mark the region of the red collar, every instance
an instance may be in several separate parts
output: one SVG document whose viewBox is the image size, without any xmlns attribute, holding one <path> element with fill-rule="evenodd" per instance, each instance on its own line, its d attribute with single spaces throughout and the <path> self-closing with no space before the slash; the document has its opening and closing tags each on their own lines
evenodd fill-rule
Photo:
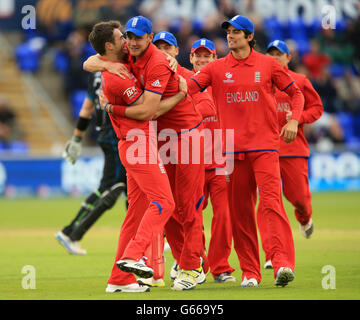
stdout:
<svg viewBox="0 0 360 320">
<path fill-rule="evenodd" d="M 232 54 L 231 52 L 227 55 L 226 59 L 229 64 L 233 67 L 238 65 L 239 64 L 245 64 L 251 66 L 255 65 L 256 60 L 256 56 L 259 54 L 253 49 L 252 48 L 250 54 L 247 58 L 243 59 L 235 59 Z"/>
</svg>

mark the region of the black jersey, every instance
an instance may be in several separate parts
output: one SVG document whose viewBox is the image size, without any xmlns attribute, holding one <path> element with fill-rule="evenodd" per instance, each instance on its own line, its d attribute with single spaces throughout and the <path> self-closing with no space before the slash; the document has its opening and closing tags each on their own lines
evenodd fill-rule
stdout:
<svg viewBox="0 0 360 320">
<path fill-rule="evenodd" d="M 97 141 L 103 143 L 118 144 L 118 138 L 117 138 L 110 119 L 106 111 L 101 109 L 98 96 L 101 90 L 101 72 L 97 72 L 95 73 L 90 73 L 89 76 L 87 95 L 88 98 L 95 103 L 95 128 L 98 133 Z"/>
</svg>

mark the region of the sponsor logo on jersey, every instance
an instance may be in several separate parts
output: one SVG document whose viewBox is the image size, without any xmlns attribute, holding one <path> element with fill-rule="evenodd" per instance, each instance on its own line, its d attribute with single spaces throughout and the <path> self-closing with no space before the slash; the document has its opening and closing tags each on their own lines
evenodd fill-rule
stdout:
<svg viewBox="0 0 360 320">
<path fill-rule="evenodd" d="M 129 98 L 127 99 L 131 99 L 136 95 L 137 91 L 137 90 L 135 86 L 133 86 L 128 88 L 124 91 L 123 95 L 125 95 Z"/>
<path fill-rule="evenodd" d="M 161 84 L 159 80 L 155 80 L 151 85 L 154 87 L 158 87 L 161 88 Z"/>
<path fill-rule="evenodd" d="M 255 76 L 254 81 L 256 83 L 260 83 L 261 78 L 260 77 L 260 72 L 255 72 Z"/>
<path fill-rule="evenodd" d="M 232 83 L 235 81 L 231 78 L 233 77 L 232 73 L 228 72 L 225 73 L 226 80 L 223 80 L 224 83 Z"/>
</svg>

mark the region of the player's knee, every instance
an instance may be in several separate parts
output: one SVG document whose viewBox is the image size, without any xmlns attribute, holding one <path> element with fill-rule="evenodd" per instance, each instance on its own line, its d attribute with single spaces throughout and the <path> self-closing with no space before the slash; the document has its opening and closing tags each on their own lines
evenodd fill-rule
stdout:
<svg viewBox="0 0 360 320">
<path fill-rule="evenodd" d="M 102 201 L 105 206 L 109 209 L 113 207 L 117 201 L 117 200 L 124 189 L 125 188 L 125 184 L 123 183 L 117 183 L 107 192 L 105 192 L 102 198 Z"/>
<path fill-rule="evenodd" d="M 160 214 L 164 212 L 170 214 L 175 210 L 175 203 L 173 199 L 163 199 L 156 201 L 152 201 L 153 204 L 156 205 L 157 208 Z"/>
</svg>

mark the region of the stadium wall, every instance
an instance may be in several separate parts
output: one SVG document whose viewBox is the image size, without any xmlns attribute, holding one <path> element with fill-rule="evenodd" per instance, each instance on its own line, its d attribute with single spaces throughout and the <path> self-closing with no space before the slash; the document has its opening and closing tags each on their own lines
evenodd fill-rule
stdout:
<svg viewBox="0 0 360 320">
<path fill-rule="evenodd" d="M 0 196 L 8 198 L 36 196 L 41 197 L 68 196 L 81 196 L 90 192 L 97 188 L 102 174 L 104 159 L 100 156 L 82 157 L 77 161 L 76 165 L 72 165 L 60 158 L 16 158 L 0 159 Z M 347 151 L 336 153 L 323 153 L 313 152 L 309 160 L 309 165 L 310 187 L 313 192 L 334 191 L 360 191 L 360 153 Z"/>
</svg>

